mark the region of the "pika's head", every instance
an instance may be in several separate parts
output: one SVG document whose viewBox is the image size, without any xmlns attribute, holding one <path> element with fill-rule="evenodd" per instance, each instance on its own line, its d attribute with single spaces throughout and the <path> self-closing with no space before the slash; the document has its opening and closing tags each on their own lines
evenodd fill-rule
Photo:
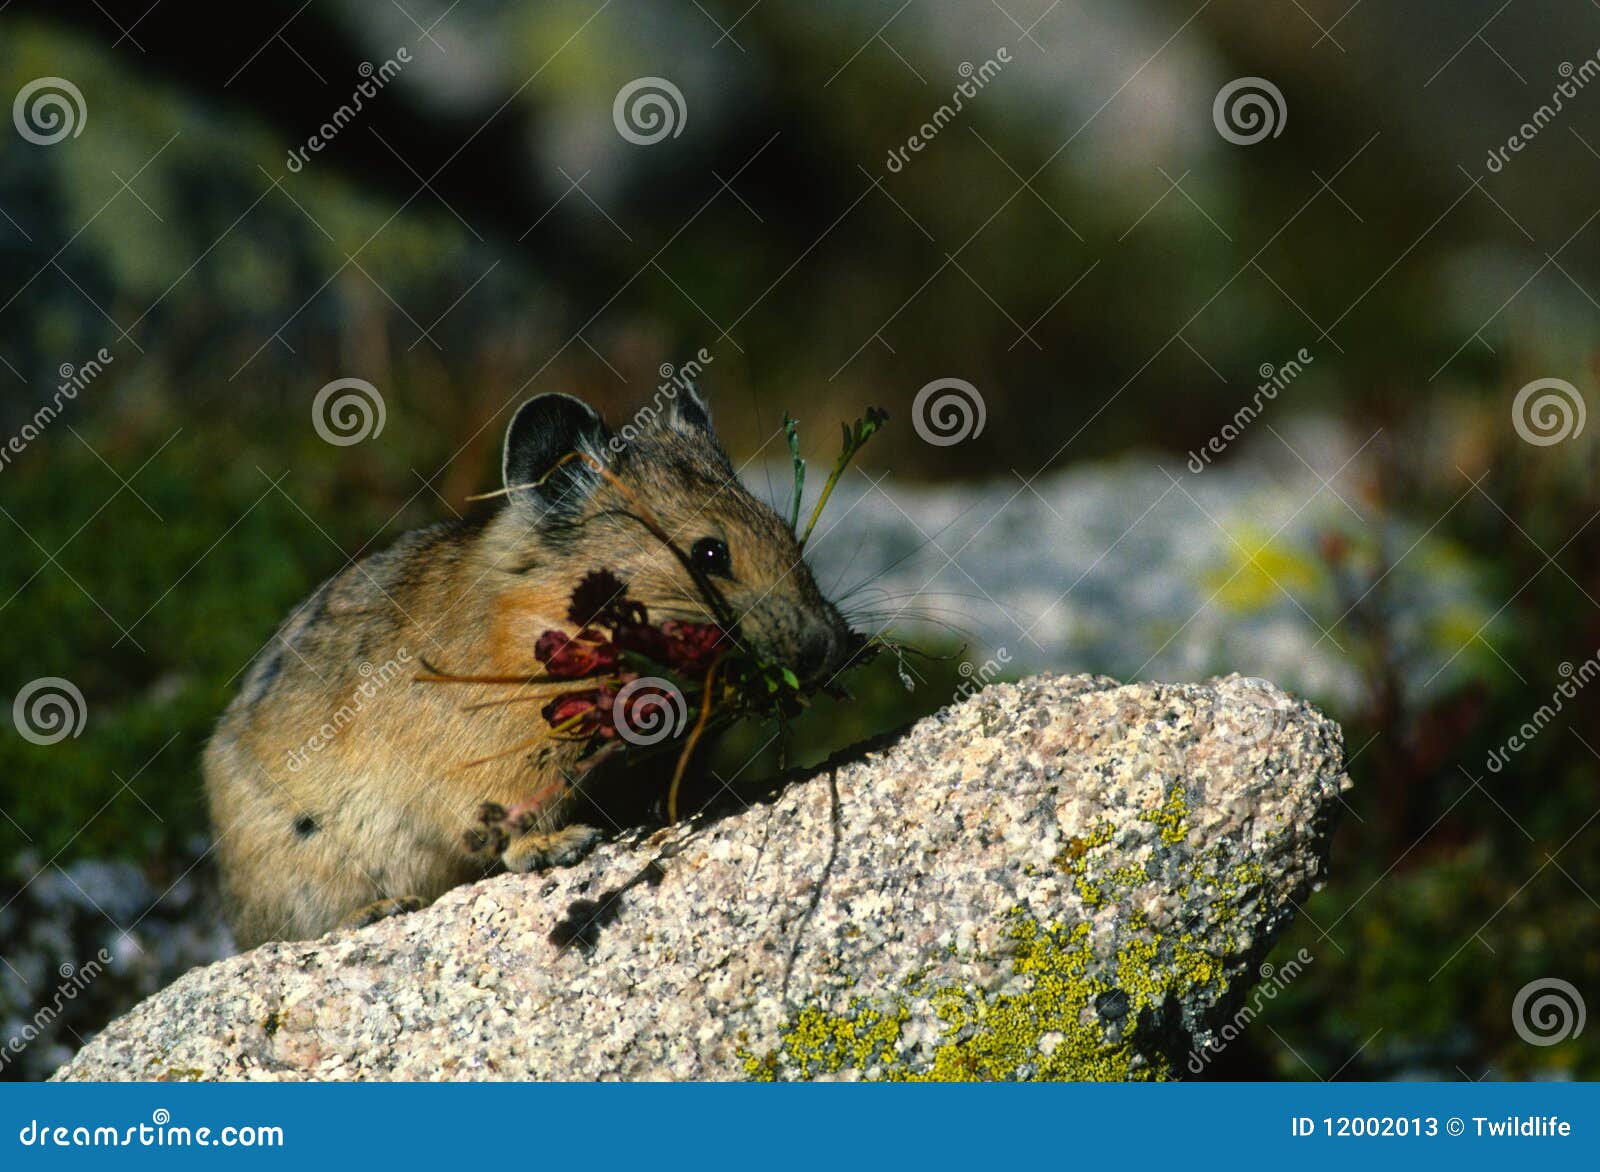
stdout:
<svg viewBox="0 0 1600 1172">
<path fill-rule="evenodd" d="M 787 667 L 805 682 L 826 681 L 848 661 L 856 639 L 834 605 L 819 590 L 790 525 L 743 487 L 713 428 L 708 405 L 692 387 L 679 387 L 660 410 L 647 409 L 615 434 L 589 404 L 566 394 L 541 394 L 520 406 L 504 438 L 503 472 L 509 503 L 497 522 L 500 568 L 537 577 L 565 597 L 591 570 L 611 570 L 627 584 L 629 596 L 647 606 L 652 622 L 670 618 L 723 625 L 738 648 Z"/>
</svg>

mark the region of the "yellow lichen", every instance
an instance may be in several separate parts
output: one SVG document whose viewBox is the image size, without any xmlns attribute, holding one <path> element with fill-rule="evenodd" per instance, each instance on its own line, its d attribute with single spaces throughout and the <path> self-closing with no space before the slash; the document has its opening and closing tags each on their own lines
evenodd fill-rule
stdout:
<svg viewBox="0 0 1600 1172">
<path fill-rule="evenodd" d="M 1089 851 L 1110 841 L 1114 833 L 1113 826 L 1108 822 L 1098 826 L 1087 835 L 1075 836 L 1068 839 L 1053 859 L 1054 864 L 1062 871 L 1070 873 L 1077 870 L 1080 862 Z"/>
<path fill-rule="evenodd" d="M 1174 781 L 1160 807 L 1139 815 L 1139 820 L 1154 824 L 1159 828 L 1161 841 L 1169 845 L 1179 845 L 1187 838 L 1188 830 L 1189 810 L 1187 796 L 1181 783 Z"/>
<path fill-rule="evenodd" d="M 1227 609 L 1245 612 L 1259 610 L 1280 597 L 1280 592 L 1288 590 L 1295 598 L 1325 586 L 1327 571 L 1314 556 L 1290 542 L 1275 542 L 1260 529 L 1248 527 L 1231 535 L 1231 545 L 1224 563 L 1205 575 L 1207 589 L 1214 588 L 1214 597 Z"/>
<path fill-rule="evenodd" d="M 1023 1071 L 1036 1080 L 1117 1080 L 1166 1078 L 1172 1057 L 1152 1049 L 1136 1050 L 1132 1040 L 1139 1014 L 1170 997 L 1208 986 L 1218 1001 L 1228 986 L 1223 963 L 1186 934 L 1166 948 L 1137 914 L 1110 970 L 1097 973 L 1087 925 L 1043 925 L 1019 907 L 1008 915 L 1007 934 L 1013 946 L 1013 974 L 1028 979 L 1020 991 L 989 992 L 948 985 L 917 985 L 896 996 L 887 1009 L 856 997 L 840 1014 L 805 1006 L 782 1031 L 780 1050 L 760 1057 L 740 1052 L 750 1078 L 772 1079 L 781 1071 L 806 1079 L 847 1070 L 889 1081 L 956 1081 L 1013 1079 Z M 904 1024 L 910 1019 L 912 997 L 925 998 L 940 1022 L 941 1037 L 926 1068 L 913 1069 L 901 1046 Z M 1095 1009 L 1098 997 L 1119 990 L 1126 1000 L 1122 1025 L 1109 1029 Z"/>
<path fill-rule="evenodd" d="M 779 1047 L 760 1056 L 739 1050 L 751 1078 L 814 1077 L 847 1071 L 888 1081 L 1004 1080 L 1024 1076 L 1040 1080 L 1122 1080 L 1167 1078 L 1181 1056 L 1165 1052 L 1171 1041 L 1148 1027 L 1169 997 L 1221 1005 L 1231 982 L 1226 958 L 1238 956 L 1241 941 L 1229 931 L 1198 937 L 1187 931 L 1165 934 L 1131 904 L 1131 896 L 1150 882 L 1144 865 L 1127 862 L 1089 877 L 1086 856 L 1115 837 L 1110 823 L 1067 840 L 1053 862 L 1070 877 L 1080 899 L 1091 910 L 1115 901 L 1127 907 L 1114 955 L 1108 957 L 1090 947 L 1090 925 L 1042 923 L 1020 903 L 1005 914 L 1014 980 L 999 992 L 934 981 L 926 966 L 903 980 L 886 1002 L 855 997 L 841 1013 L 805 1006 L 780 1031 Z M 1229 851 L 1220 844 L 1187 859 L 1174 887 L 1180 897 L 1206 899 L 1213 927 L 1227 925 L 1260 896 L 1265 872 L 1256 861 L 1228 865 Z M 1138 816 L 1159 828 L 1160 841 L 1170 847 L 1186 841 L 1189 830 L 1189 802 L 1181 784 L 1173 783 L 1159 806 Z M 912 1047 L 904 1043 L 904 1030 L 918 1001 L 932 1008 L 940 1033 L 931 1055 L 912 1064 Z M 951 943 L 944 954 L 955 959 L 960 951 Z"/>
</svg>

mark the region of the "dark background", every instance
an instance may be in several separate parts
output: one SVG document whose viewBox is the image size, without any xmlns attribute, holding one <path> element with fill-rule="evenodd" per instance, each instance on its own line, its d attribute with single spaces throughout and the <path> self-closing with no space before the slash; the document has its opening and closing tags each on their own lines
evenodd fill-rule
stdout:
<svg viewBox="0 0 1600 1172">
<path fill-rule="evenodd" d="M 1558 977 L 1591 994 L 1600 970 L 1599 689 L 1581 689 L 1499 774 L 1483 762 L 1600 649 L 1597 423 L 1549 447 L 1526 442 L 1511 422 L 1518 388 L 1554 377 L 1593 397 L 1600 302 L 1600 86 L 1583 87 L 1496 173 L 1486 161 L 1600 46 L 1600 6 L 1572 2 L 1120 1 L 570 3 L 107 0 L 85 5 L 14 0 L 0 8 L 0 99 L 45 76 L 69 79 L 84 99 L 77 134 L 40 146 L 0 122 L 0 434 L 13 438 L 102 347 L 113 361 L 0 470 L 0 603 L 7 696 L 41 677 L 69 678 L 86 699 L 82 735 L 38 746 L 0 725 L 0 954 L 7 1034 L 107 940 L 133 979 L 107 977 L 37 1044 L 36 1074 L 133 997 L 215 948 L 197 753 L 243 668 L 290 605 L 331 571 L 494 485 L 498 440 L 510 407 L 537 390 L 571 390 L 622 419 L 653 392 L 659 365 L 711 352 L 707 386 L 735 461 L 778 459 L 777 421 L 794 411 L 823 462 L 836 424 L 880 403 L 895 420 L 866 452 L 864 473 L 959 490 L 1154 456 L 1175 472 L 1252 397 L 1260 367 L 1308 350 L 1313 371 L 1270 404 L 1277 427 L 1370 441 L 1338 481 L 1355 506 L 1314 531 L 1247 551 L 1249 564 L 1288 578 L 1310 622 L 1335 633 L 1358 686 L 1315 695 L 1345 726 L 1357 782 L 1323 890 L 1281 947 L 1317 960 L 1213 1066 L 1217 1077 L 1596 1077 L 1596 1033 L 1533 1047 L 1513 1029 L 1511 1001 L 1530 980 Z M 982 390 L 985 430 L 953 447 L 926 444 L 907 418 L 918 388 L 952 376 Z M 310 424 L 313 396 L 341 376 L 379 387 L 387 414 L 381 438 L 330 447 Z M 679 134 L 642 147 L 617 133 L 612 99 L 638 76 L 668 77 L 685 98 Z M 1280 133 L 1244 147 L 1218 133 L 1211 101 L 1232 78 L 1269 78 L 1285 99 Z M 875 684 L 829 734 L 839 740 L 936 706 L 956 680 L 940 671 L 908 699 Z M 301 170 L 288 157 L 402 46 L 411 62 Z M 1011 61 L 898 173 L 885 160 L 1000 48 Z M 1473 603 L 1448 623 L 1408 608 L 1408 582 L 1462 580 Z M 1253 473 L 1261 448 L 1239 442 L 1196 479 Z M 1052 666 L 1122 674 L 1129 661 L 1082 651 Z M 1250 606 L 1222 597 L 1217 621 L 1250 627 Z M 963 638 L 934 631 L 924 642 L 954 653 Z"/>
</svg>

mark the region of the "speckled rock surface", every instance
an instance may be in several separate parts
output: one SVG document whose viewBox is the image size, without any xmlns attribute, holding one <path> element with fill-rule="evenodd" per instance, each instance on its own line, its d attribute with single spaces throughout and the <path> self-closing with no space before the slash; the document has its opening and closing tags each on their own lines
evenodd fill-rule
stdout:
<svg viewBox="0 0 1600 1172">
<path fill-rule="evenodd" d="M 502 876 L 456 890 L 421 912 L 307 943 L 273 944 L 190 973 L 110 1025 L 55 1076 L 79 1079 L 624 1078 L 1137 1078 L 1181 1074 L 1185 1056 L 1204 1047 L 1251 983 L 1274 938 L 1319 879 L 1344 777 L 1342 736 L 1334 723 L 1261 681 L 1233 677 L 1200 685 L 1120 684 L 1106 678 L 1044 676 L 989 688 L 921 722 L 890 746 L 795 782 L 739 813 L 638 841 L 607 844 L 581 865 L 539 876 Z"/>
</svg>

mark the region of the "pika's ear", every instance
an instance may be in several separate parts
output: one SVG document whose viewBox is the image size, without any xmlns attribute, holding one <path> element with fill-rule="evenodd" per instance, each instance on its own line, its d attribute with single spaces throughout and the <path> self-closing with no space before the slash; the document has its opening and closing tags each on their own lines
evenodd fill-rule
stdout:
<svg viewBox="0 0 1600 1172">
<path fill-rule="evenodd" d="M 547 509 L 573 512 L 584 503 L 599 481 L 599 473 L 584 459 L 572 459 L 556 468 L 562 458 L 573 452 L 584 452 L 593 458 L 603 460 L 609 433 L 600 415 L 584 401 L 562 393 L 543 393 L 520 405 L 507 428 L 502 463 L 504 483 L 513 501 L 535 498 Z"/>
<path fill-rule="evenodd" d="M 708 402 L 694 382 L 686 381 L 673 398 L 669 411 L 669 418 L 673 425 L 685 430 L 703 432 L 713 440 L 717 439 L 713 426 Z"/>
</svg>

